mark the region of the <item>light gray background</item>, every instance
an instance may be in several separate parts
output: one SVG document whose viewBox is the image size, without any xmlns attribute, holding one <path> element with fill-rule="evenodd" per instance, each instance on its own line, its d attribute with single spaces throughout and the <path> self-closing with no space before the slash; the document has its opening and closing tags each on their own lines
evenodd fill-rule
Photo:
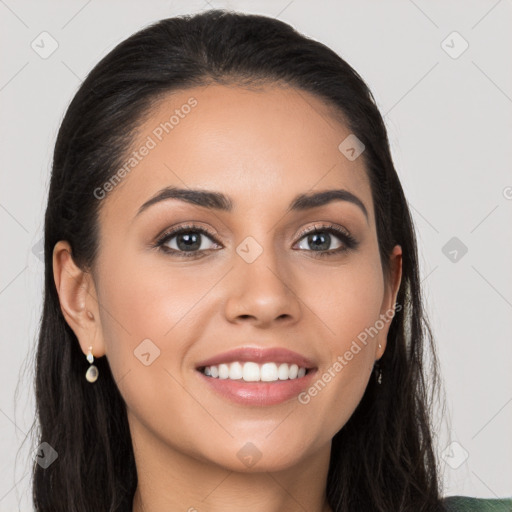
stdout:
<svg viewBox="0 0 512 512">
<path fill-rule="evenodd" d="M 302 0 L 209 2 L 161 1 L 142 2 L 85 0 L 61 2 L 0 0 L 0 70 L 1 138 L 0 235 L 2 240 L 0 286 L 2 345 L 0 364 L 0 512 L 30 509 L 30 437 L 23 443 L 35 415 L 32 388 L 34 351 L 42 298 L 42 263 L 32 250 L 41 238 L 53 147 L 57 130 L 67 106 L 86 74 L 115 44 L 156 19 L 218 6 L 277 17 L 334 49 L 359 72 L 371 88 L 387 124 L 394 159 L 416 222 L 427 308 L 437 341 L 447 398 L 446 426 L 435 433 L 446 495 L 460 494 L 484 497 L 512 496 L 512 340 L 512 174 L 510 170 L 512 147 L 512 7 L 511 0 L 431 2 L 424 0 L 381 1 L 308 1 Z M 56 51 L 44 60 L 30 45 L 45 30 L 59 43 Z M 453 263 L 441 249 L 454 236 L 469 249 Z M 462 48 L 463 41 L 449 34 L 456 30 L 470 46 L 457 58 L 451 57 Z"/>
</svg>

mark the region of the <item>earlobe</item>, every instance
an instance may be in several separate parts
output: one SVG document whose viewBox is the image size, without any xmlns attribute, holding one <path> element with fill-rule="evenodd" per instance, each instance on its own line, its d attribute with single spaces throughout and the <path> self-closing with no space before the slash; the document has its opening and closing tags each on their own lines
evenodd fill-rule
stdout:
<svg viewBox="0 0 512 512">
<path fill-rule="evenodd" d="M 73 259 L 70 244 L 66 241 L 60 241 L 55 244 L 53 255 L 53 270 L 54 280 L 59 299 L 61 310 L 66 321 L 74 332 L 85 354 L 90 346 L 93 345 L 95 357 L 99 357 L 105 353 L 102 341 L 96 339 L 99 318 L 97 301 L 93 294 L 91 276 L 77 266 Z"/>
</svg>

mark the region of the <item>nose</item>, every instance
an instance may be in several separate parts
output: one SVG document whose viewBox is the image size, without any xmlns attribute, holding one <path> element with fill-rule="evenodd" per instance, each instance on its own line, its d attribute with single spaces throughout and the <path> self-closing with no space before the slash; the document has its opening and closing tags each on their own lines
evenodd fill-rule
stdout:
<svg viewBox="0 0 512 512">
<path fill-rule="evenodd" d="M 234 267 L 231 272 L 228 289 L 229 296 L 226 302 L 225 311 L 227 319 L 231 322 L 250 321 L 253 325 L 261 327 L 268 327 L 275 322 L 293 324 L 299 321 L 301 313 L 301 302 L 294 288 L 295 276 L 293 269 L 286 265 L 284 258 L 279 259 L 274 250 L 268 247 L 272 244 L 266 244 L 265 248 L 261 247 L 259 255 L 252 261 L 252 257 L 246 258 L 246 254 L 256 249 L 249 241 L 246 245 L 242 244 L 234 258 Z M 248 248 L 247 253 L 242 251 Z"/>
</svg>

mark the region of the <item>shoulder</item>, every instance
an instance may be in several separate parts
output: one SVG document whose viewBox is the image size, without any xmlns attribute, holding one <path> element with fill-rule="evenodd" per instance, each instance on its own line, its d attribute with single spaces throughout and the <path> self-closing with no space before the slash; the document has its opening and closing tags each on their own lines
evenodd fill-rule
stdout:
<svg viewBox="0 0 512 512">
<path fill-rule="evenodd" d="M 488 499 L 458 496 L 451 496 L 443 499 L 443 503 L 447 512 L 512 512 L 512 498 L 494 499 Z"/>
</svg>

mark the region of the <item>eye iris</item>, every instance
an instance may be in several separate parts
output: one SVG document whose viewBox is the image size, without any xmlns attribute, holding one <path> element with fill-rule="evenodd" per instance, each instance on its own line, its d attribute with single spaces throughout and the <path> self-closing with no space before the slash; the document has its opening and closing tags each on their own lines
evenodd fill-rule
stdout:
<svg viewBox="0 0 512 512">
<path fill-rule="evenodd" d="M 312 233 L 314 234 L 309 235 L 308 238 L 308 243 L 312 245 L 312 247 L 315 247 L 320 249 L 321 250 L 328 250 L 328 248 L 330 244 L 330 235 L 326 234 Z M 319 238 L 321 238 L 325 241 L 318 243 L 317 242 Z"/>
<path fill-rule="evenodd" d="M 185 234 L 178 234 L 176 238 L 177 238 L 177 245 L 180 250 L 188 250 L 199 249 L 201 244 L 200 241 L 200 234 L 196 233 L 192 234 L 187 233 Z M 181 245 L 180 241 L 184 241 L 184 246 Z"/>
</svg>

